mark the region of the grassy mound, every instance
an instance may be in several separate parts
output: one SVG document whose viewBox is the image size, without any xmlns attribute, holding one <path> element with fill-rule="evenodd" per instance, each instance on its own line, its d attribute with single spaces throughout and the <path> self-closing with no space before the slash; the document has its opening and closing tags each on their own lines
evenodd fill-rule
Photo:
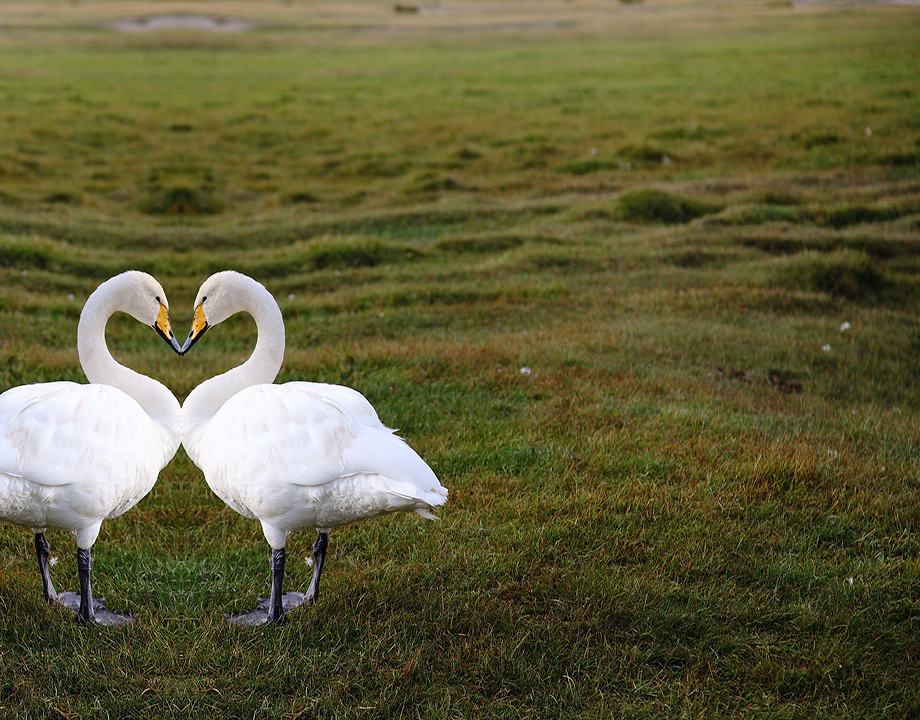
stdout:
<svg viewBox="0 0 920 720">
<path fill-rule="evenodd" d="M 855 301 L 877 299 L 884 289 L 886 284 L 885 276 L 866 252 L 852 249 L 843 249 L 827 253 L 805 252 L 792 269 L 793 282 L 804 289 L 822 292 Z"/>
<path fill-rule="evenodd" d="M 177 184 L 169 187 L 154 189 L 141 204 L 141 211 L 151 215 L 176 216 L 202 216 L 219 214 L 224 208 L 224 203 L 211 191 L 206 189 L 183 184 Z"/>
<path fill-rule="evenodd" d="M 620 196 L 619 203 L 622 218 L 627 221 L 645 223 L 684 224 L 698 218 L 719 211 L 714 205 L 649 188 L 626 193 Z"/>
</svg>

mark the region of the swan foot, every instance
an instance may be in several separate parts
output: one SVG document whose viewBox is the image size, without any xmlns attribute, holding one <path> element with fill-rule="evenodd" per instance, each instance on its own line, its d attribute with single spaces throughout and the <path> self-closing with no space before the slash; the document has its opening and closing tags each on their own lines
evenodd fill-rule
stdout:
<svg viewBox="0 0 920 720">
<path fill-rule="evenodd" d="M 235 614 L 228 614 L 224 616 L 228 624 L 242 627 L 255 626 L 259 626 L 268 623 L 268 610 L 259 608 L 251 612 Z"/>
<path fill-rule="evenodd" d="M 70 591 L 63 591 L 57 594 L 56 603 L 78 614 L 80 613 L 81 599 L 81 594 Z M 92 597 L 92 603 L 94 612 L 104 608 L 104 597 Z"/>
<path fill-rule="evenodd" d="M 282 611 L 286 613 L 297 608 L 305 602 L 306 597 L 303 593 L 292 591 L 282 595 Z M 270 598 L 259 598 L 259 607 L 268 610 L 270 606 Z"/>
<path fill-rule="evenodd" d="M 59 592 L 54 603 L 59 605 L 76 614 L 78 619 L 85 622 L 110 627 L 115 627 L 134 624 L 138 615 L 110 611 L 104 608 L 104 597 L 92 597 L 92 605 L 93 611 L 91 619 L 87 620 L 81 612 L 81 594 L 70 591 Z"/>
<path fill-rule="evenodd" d="M 110 611 L 103 608 L 94 610 L 93 618 L 90 622 L 97 625 L 109 627 L 121 627 L 135 624 L 137 619 L 137 615 Z"/>
<path fill-rule="evenodd" d="M 288 612 L 294 610 L 305 602 L 306 596 L 299 592 L 288 592 L 283 595 L 281 599 L 282 612 L 280 616 L 274 619 L 270 618 L 271 598 L 259 598 L 259 605 L 257 609 L 248 613 L 230 614 L 224 616 L 229 624 L 239 626 L 256 626 L 266 624 L 283 622 Z"/>
</svg>

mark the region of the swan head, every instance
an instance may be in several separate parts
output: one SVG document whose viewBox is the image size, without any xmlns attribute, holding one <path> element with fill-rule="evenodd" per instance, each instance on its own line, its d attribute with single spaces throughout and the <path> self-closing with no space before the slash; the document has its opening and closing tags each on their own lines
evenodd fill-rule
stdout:
<svg viewBox="0 0 920 720">
<path fill-rule="evenodd" d="M 148 274 L 140 271 L 127 271 L 102 283 L 92 295 L 102 298 L 108 298 L 114 305 L 112 309 L 125 312 L 136 320 L 153 328 L 170 346 L 174 351 L 181 355 L 181 349 L 171 327 L 168 312 L 168 302 L 165 292 L 159 282 Z M 93 313 L 98 304 L 87 302 L 83 313 Z"/>
<path fill-rule="evenodd" d="M 222 322 L 234 314 L 244 311 L 252 311 L 254 299 L 266 297 L 271 304 L 276 306 L 271 296 L 262 284 L 243 274 L 229 270 L 216 273 L 209 277 L 200 288 L 194 304 L 194 316 L 191 329 L 180 354 L 185 354 L 205 333 L 208 329 Z"/>
</svg>

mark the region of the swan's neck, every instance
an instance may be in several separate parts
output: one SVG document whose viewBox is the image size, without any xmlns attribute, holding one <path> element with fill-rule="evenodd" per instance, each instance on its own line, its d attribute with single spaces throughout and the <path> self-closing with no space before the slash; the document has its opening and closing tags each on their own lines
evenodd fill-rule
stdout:
<svg viewBox="0 0 920 720">
<path fill-rule="evenodd" d="M 195 437 L 207 421 L 211 419 L 226 401 L 245 388 L 259 384 L 272 383 L 280 370 L 283 361 L 285 342 L 285 332 L 281 311 L 271 294 L 261 285 L 254 282 L 239 291 L 241 309 L 251 314 L 257 326 L 258 337 L 255 349 L 246 362 L 222 374 L 205 381 L 193 390 L 183 405 L 186 430 L 186 446 L 189 450 L 189 440 Z"/>
<path fill-rule="evenodd" d="M 80 363 L 89 382 L 112 386 L 124 392 L 138 402 L 150 418 L 159 425 L 165 434 L 171 436 L 176 434 L 180 415 L 179 404 L 173 394 L 162 384 L 120 364 L 110 354 L 105 341 L 105 328 L 107 320 L 119 309 L 117 298 L 110 293 L 97 293 L 90 296 L 80 316 L 77 341 Z"/>
</svg>

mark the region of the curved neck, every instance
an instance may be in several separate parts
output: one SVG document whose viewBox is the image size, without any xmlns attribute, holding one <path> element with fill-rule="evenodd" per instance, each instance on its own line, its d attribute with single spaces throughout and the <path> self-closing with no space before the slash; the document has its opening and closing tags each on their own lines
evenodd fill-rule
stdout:
<svg viewBox="0 0 920 720">
<path fill-rule="evenodd" d="M 174 433 L 179 409 L 178 402 L 174 396 L 164 385 L 117 362 L 108 350 L 105 340 L 105 328 L 108 318 L 121 309 L 117 295 L 118 285 L 110 285 L 112 292 L 94 292 L 87 301 L 81 313 L 77 335 L 78 356 L 85 375 L 90 383 L 110 385 L 122 391 L 138 402 L 150 418 L 170 433 Z"/>
<path fill-rule="evenodd" d="M 254 351 L 246 362 L 222 374 L 205 381 L 193 390 L 186 400 L 183 406 L 188 432 L 192 432 L 199 426 L 211 418 L 227 400 L 245 388 L 259 384 L 272 383 L 280 370 L 283 360 L 285 344 L 285 331 L 281 311 L 271 294 L 260 284 L 245 278 L 250 281 L 235 289 L 241 310 L 249 312 L 254 319 L 257 327 L 258 337 Z"/>
</svg>

